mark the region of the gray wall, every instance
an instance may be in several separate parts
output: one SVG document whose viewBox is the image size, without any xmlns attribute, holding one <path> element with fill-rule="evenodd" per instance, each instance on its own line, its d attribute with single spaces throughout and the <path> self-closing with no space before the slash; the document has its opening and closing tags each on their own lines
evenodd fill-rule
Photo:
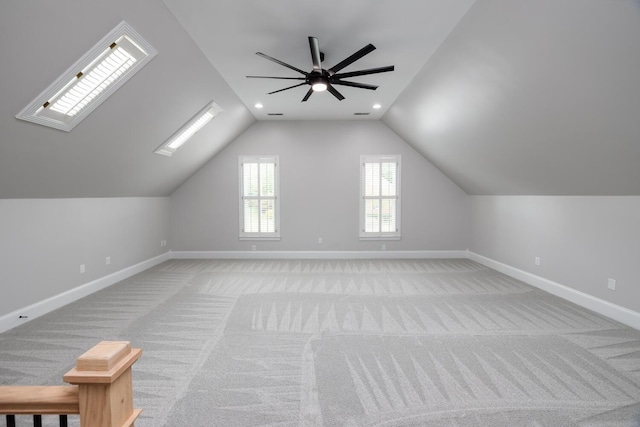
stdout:
<svg viewBox="0 0 640 427">
<path fill-rule="evenodd" d="M 190 251 L 247 251 L 254 243 L 258 250 L 341 251 L 381 250 L 381 241 L 360 241 L 358 237 L 359 218 L 359 163 L 361 154 L 402 154 L 402 240 L 384 242 L 388 250 L 459 250 L 468 248 L 469 222 L 469 201 L 467 195 L 380 121 L 310 121 L 306 122 L 264 121 L 256 123 L 171 195 L 171 249 Z M 281 241 L 239 241 L 238 174 L 237 157 L 241 155 L 279 155 L 281 188 Z M 318 237 L 323 237 L 324 244 L 318 244 Z"/>
<path fill-rule="evenodd" d="M 590 196 L 579 197 L 551 196 L 471 196 L 472 230 L 471 250 L 478 254 L 559 283 L 640 313 L 640 197 Z M 607 288 L 608 278 L 617 279 L 617 289 L 613 292 Z M 541 266 L 536 266 L 534 262 L 536 256 L 541 257 Z"/>
<path fill-rule="evenodd" d="M 160 241 L 168 238 L 169 198 L 100 198 L 78 199 L 0 199 L 0 316 L 14 311 L 154 257 L 166 251 L 168 247 L 160 248 Z M 79 264 L 85 264 L 86 272 L 80 275 Z M 106 256 L 111 257 L 111 264 L 106 266 Z"/>
</svg>

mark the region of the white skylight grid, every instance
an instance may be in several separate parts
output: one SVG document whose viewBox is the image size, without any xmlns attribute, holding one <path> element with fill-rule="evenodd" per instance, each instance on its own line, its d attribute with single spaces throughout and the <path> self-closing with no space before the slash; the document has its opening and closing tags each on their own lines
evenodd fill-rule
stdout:
<svg viewBox="0 0 640 427">
<path fill-rule="evenodd" d="M 108 34 L 15 117 L 21 119 L 67 131 L 71 130 L 84 118 L 138 71 L 158 53 L 143 38 L 124 21 Z"/>
<path fill-rule="evenodd" d="M 86 74 L 71 81 L 61 92 L 61 96 L 58 97 L 50 108 L 53 110 L 69 116 L 74 116 L 100 93 L 116 80 L 137 61 L 135 57 L 130 54 L 120 46 L 115 46 L 115 48 L 109 48 L 103 56 L 106 56 L 98 65 Z"/>
<path fill-rule="evenodd" d="M 195 134 L 222 111 L 222 110 L 216 103 L 212 101 L 203 108 L 158 148 L 155 151 L 156 154 L 160 154 L 169 157 Z"/>
<path fill-rule="evenodd" d="M 214 114 L 210 111 L 206 111 L 199 119 L 186 129 L 176 138 L 167 146 L 174 150 L 179 148 L 192 136 L 212 119 L 214 118 Z"/>
</svg>

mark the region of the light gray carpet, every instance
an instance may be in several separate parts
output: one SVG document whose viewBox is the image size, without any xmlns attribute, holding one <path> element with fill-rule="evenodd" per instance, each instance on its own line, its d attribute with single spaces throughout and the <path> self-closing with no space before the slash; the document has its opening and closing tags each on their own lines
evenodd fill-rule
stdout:
<svg viewBox="0 0 640 427">
<path fill-rule="evenodd" d="M 565 426 L 640 426 L 640 333 L 468 260 L 343 260 L 217 261 L 172 260 L 41 318 L 0 335 L 0 384 L 58 384 L 77 356 L 101 340 L 128 340 L 145 352 L 134 368 L 135 405 L 144 409 L 137 426 Z"/>
</svg>

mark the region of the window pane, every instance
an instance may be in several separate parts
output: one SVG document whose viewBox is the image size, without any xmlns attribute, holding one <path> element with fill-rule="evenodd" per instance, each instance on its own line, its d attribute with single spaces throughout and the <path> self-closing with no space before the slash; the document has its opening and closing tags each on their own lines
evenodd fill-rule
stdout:
<svg viewBox="0 0 640 427">
<path fill-rule="evenodd" d="M 258 200 L 244 200 L 244 232 L 259 232 L 259 219 Z"/>
<path fill-rule="evenodd" d="M 396 232 L 396 199 L 383 199 L 381 202 L 381 232 Z"/>
<path fill-rule="evenodd" d="M 380 163 L 365 163 L 364 168 L 364 188 L 365 196 L 379 196 L 380 176 Z"/>
<path fill-rule="evenodd" d="M 261 200 L 260 205 L 260 232 L 275 232 L 275 219 L 274 200 Z"/>
<path fill-rule="evenodd" d="M 260 163 L 260 196 L 274 197 L 275 189 L 275 164 L 271 163 Z"/>
<path fill-rule="evenodd" d="M 361 155 L 361 190 L 360 207 L 361 211 L 360 226 L 360 239 L 400 239 L 400 219 L 399 215 L 400 205 L 400 167 L 401 155 Z"/>
<path fill-rule="evenodd" d="M 396 163 L 384 162 L 386 163 L 382 163 L 381 182 L 381 196 L 396 196 Z"/>
<path fill-rule="evenodd" d="M 246 239 L 279 238 L 278 221 L 278 179 L 277 173 L 278 157 L 248 156 L 239 156 L 240 174 L 241 181 L 240 186 L 241 198 L 240 202 L 241 216 L 240 239 Z"/>
<path fill-rule="evenodd" d="M 369 199 L 365 201 L 365 232 L 380 232 L 380 222 L 379 203 L 379 199 Z"/>
<path fill-rule="evenodd" d="M 258 163 L 243 163 L 243 196 L 258 196 L 258 187 L 259 183 L 258 178 Z"/>
</svg>

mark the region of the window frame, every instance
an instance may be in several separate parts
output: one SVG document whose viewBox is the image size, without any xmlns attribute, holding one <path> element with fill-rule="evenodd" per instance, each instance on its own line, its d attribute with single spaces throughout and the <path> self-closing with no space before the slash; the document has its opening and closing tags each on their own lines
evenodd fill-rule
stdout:
<svg viewBox="0 0 640 427">
<path fill-rule="evenodd" d="M 98 107 L 126 82 L 144 67 L 151 60 L 157 55 L 157 51 L 138 33 L 127 23 L 123 20 L 59 77 L 17 114 L 16 118 L 68 132 L 72 130 L 85 118 Z M 69 115 L 56 111 L 49 107 L 54 104 L 71 88 L 79 81 L 89 75 L 96 65 L 108 56 L 114 43 L 128 47 L 127 53 L 137 59 L 134 63 L 94 97 L 74 115 Z"/>
<path fill-rule="evenodd" d="M 238 155 L 239 193 L 239 240 L 280 240 L 280 205 L 279 160 L 279 156 L 275 155 Z M 275 168 L 274 175 L 274 196 L 244 196 L 244 182 L 243 165 L 246 163 L 273 163 Z M 244 232 L 244 220 L 245 216 L 244 207 L 244 202 L 247 197 L 258 201 L 265 200 L 274 200 L 274 232 Z"/>
<path fill-rule="evenodd" d="M 360 160 L 360 203 L 359 216 L 360 214 L 359 224 L 360 228 L 359 235 L 360 240 L 401 240 L 401 155 L 361 155 Z M 381 191 L 378 196 L 365 196 L 365 168 L 367 163 L 387 163 L 390 161 L 396 162 L 396 196 L 382 196 Z M 396 199 L 396 232 L 365 232 L 365 206 L 366 200 L 373 200 L 381 200 Z M 382 222 L 382 214 L 378 220 Z"/>
</svg>

